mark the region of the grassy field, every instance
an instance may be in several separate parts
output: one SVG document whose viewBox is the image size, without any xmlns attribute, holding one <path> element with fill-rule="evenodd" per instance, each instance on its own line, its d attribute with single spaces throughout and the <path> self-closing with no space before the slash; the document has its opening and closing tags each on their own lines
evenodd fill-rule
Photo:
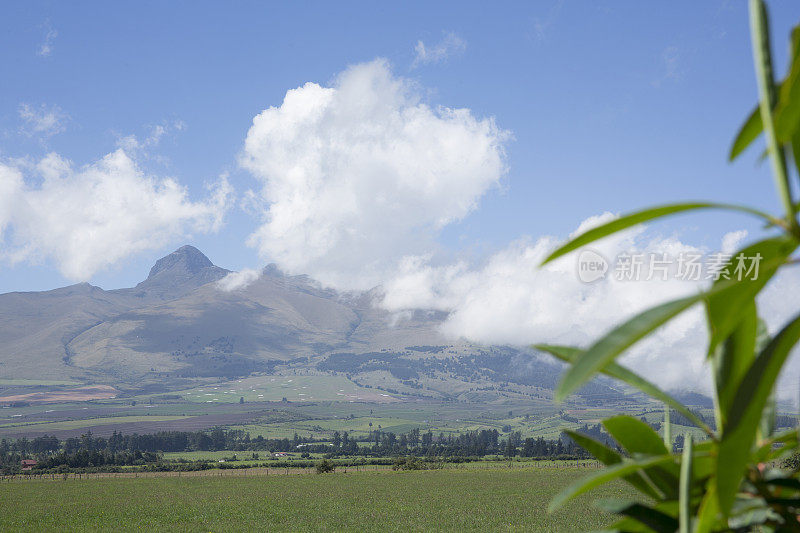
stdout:
<svg viewBox="0 0 800 533">
<path fill-rule="evenodd" d="M 276 402 L 246 399 L 244 405 L 237 402 L 244 388 L 258 386 L 253 380 L 268 381 L 275 379 L 279 386 L 308 391 L 309 396 L 318 394 L 321 376 L 260 376 L 235 382 L 238 388 L 224 391 L 221 383 L 198 388 L 193 394 L 211 394 L 212 401 L 196 401 L 177 394 L 167 395 L 167 399 L 152 395 L 130 398 L 77 403 L 64 403 L 0 408 L 0 438 L 56 434 L 60 437 L 77 436 L 90 429 L 96 434 L 110 434 L 112 429 L 141 434 L 167 430 L 199 430 L 218 426 L 245 430 L 253 437 L 260 435 L 266 438 L 290 438 L 296 433 L 301 437 L 330 438 L 336 430 L 357 437 L 364 437 L 372 430 L 380 429 L 385 432 L 404 433 L 416 428 L 424 432 L 455 434 L 484 429 L 497 429 L 503 437 L 512 431 L 519 431 L 523 437 L 559 438 L 564 429 L 578 429 L 584 424 L 595 424 L 601 417 L 624 412 L 638 418 L 643 414 L 645 406 L 629 406 L 627 410 L 599 409 L 588 408 L 562 411 L 556 408 L 533 407 L 527 402 L 481 405 L 429 401 L 380 403 L 317 400 L 281 402 L 283 388 L 278 388 L 270 394 Z M 322 390 L 335 396 L 347 388 L 346 382 L 331 379 Z M 680 426 L 673 421 L 674 435 L 691 433 L 698 438 L 704 438 L 701 429 Z M 648 410 L 644 416 L 649 422 L 659 423 L 663 417 L 661 411 Z M 262 394 L 263 389 L 248 389 L 250 394 Z"/>
<path fill-rule="evenodd" d="M 253 451 L 191 451 L 187 452 L 167 452 L 163 454 L 165 460 L 183 459 L 191 461 L 205 460 L 216 461 L 232 457 L 236 457 L 239 461 L 248 460 L 252 458 Z M 259 454 L 262 462 L 271 456 L 269 452 L 261 451 L 255 453 Z M 299 454 L 292 454 L 299 456 Z"/>
<path fill-rule="evenodd" d="M 23 426 L 32 427 L 39 431 L 51 431 L 81 428 L 89 426 L 114 425 L 135 422 L 161 422 L 179 420 L 188 418 L 184 416 L 117 416 L 78 420 L 71 420 L 55 422 L 43 422 L 19 424 L 10 423 L 1 425 L 5 428 Z"/>
<path fill-rule="evenodd" d="M 454 434 L 483 429 L 496 429 L 504 434 L 508 431 L 520 431 L 524 437 L 533 436 L 557 438 L 563 428 L 576 428 L 579 424 L 564 420 L 555 409 L 533 408 L 526 403 L 512 403 L 495 406 L 489 405 L 479 407 L 470 404 L 431 402 L 378 402 L 320 401 L 315 398 L 305 402 L 280 402 L 283 392 L 279 389 L 271 395 L 278 403 L 269 403 L 263 398 L 258 400 L 246 399 L 244 405 L 237 404 L 244 391 L 225 391 L 218 385 L 197 388 L 188 402 L 182 394 L 181 399 L 163 400 L 156 395 L 80 403 L 66 403 L 0 408 L 0 436 L 21 436 L 27 427 L 30 434 L 70 430 L 74 433 L 90 428 L 126 424 L 125 431 L 143 433 L 152 430 L 151 426 L 157 417 L 173 417 L 175 422 L 191 416 L 212 416 L 213 420 L 204 427 L 223 426 L 247 431 L 253 436 L 262 435 L 266 438 L 292 437 L 295 432 L 304 437 L 330 437 L 334 431 L 347 432 L 355 436 L 363 436 L 376 429 L 401 433 L 417 428 L 424 432 Z M 301 390 L 315 390 L 307 395 L 320 394 L 311 382 L 320 378 L 316 376 L 291 377 L 259 377 L 259 379 L 283 379 Z M 333 381 L 327 383 L 327 391 L 336 396 L 347 385 Z M 211 394 L 212 401 L 195 401 L 196 394 Z M 257 412 L 247 421 L 235 413 Z M 588 409 L 582 417 L 596 416 Z"/>
<path fill-rule="evenodd" d="M 370 472 L 321 475 L 183 478 L 165 477 L 130 479 L 107 479 L 3 482 L 0 486 L 0 531 L 136 531 L 365 530 L 436 530 L 574 531 L 600 528 L 609 522 L 610 517 L 594 508 L 590 502 L 596 496 L 619 498 L 633 495 L 622 485 L 614 485 L 578 500 L 567 508 L 553 515 L 546 514 L 546 506 L 553 495 L 571 481 L 592 471 L 573 467 L 554 468 L 490 469 L 485 470 L 463 469 L 405 472 Z"/>
<path fill-rule="evenodd" d="M 108 433 L 118 425 L 127 433 L 144 433 L 167 429 L 194 430 L 220 426 L 248 431 L 253 436 L 262 435 L 267 438 L 292 437 L 295 432 L 304 437 L 329 437 L 336 431 L 363 436 L 376 429 L 402 434 L 415 428 L 436 433 L 454 434 L 483 429 L 496 429 L 505 435 L 510 431 L 520 431 L 524 437 L 541 436 L 549 439 L 558 438 L 563 429 L 572 429 L 613 412 L 637 410 L 629 405 L 619 405 L 620 409 L 597 409 L 582 405 L 574 409 L 567 404 L 556 406 L 544 401 L 506 399 L 502 401 L 477 404 L 416 398 L 410 399 L 381 390 L 362 387 L 342 375 L 278 373 L 253 375 L 242 379 L 208 381 L 190 388 L 158 394 L 144 394 L 84 402 L 65 401 L 56 403 L 0 406 L 0 437 L 36 436 L 46 432 L 57 433 L 59 437 L 76 436 L 90 429 L 97 434 Z M 16 380 L 14 393 L 38 391 L 35 386 L 53 382 Z M 205 417 L 189 421 L 179 418 L 156 425 L 157 419 L 148 417 Z M 653 406 L 641 404 L 639 411 Z"/>
<path fill-rule="evenodd" d="M 290 401 L 329 401 L 352 402 L 361 401 L 386 402 L 394 400 L 391 395 L 377 391 L 360 387 L 344 377 L 340 376 L 316 375 L 263 375 L 207 385 L 179 392 L 186 400 L 196 402 L 238 402 L 241 397 L 248 401 L 279 401 L 285 398 Z"/>
</svg>

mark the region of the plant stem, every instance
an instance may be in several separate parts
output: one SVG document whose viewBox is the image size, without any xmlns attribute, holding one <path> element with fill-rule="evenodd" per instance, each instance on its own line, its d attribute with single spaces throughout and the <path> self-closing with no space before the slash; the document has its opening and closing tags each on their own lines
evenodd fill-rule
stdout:
<svg viewBox="0 0 800 533">
<path fill-rule="evenodd" d="M 680 472 L 679 485 L 679 533 L 690 533 L 692 520 L 691 505 L 691 493 L 693 470 L 693 439 L 691 433 L 685 436 Z"/>
<path fill-rule="evenodd" d="M 769 37 L 769 32 L 766 8 L 763 0 L 750 0 L 750 15 L 753 51 L 760 97 L 759 102 L 760 112 L 775 182 L 792 232 L 796 235 L 800 235 L 800 229 L 797 222 L 795 205 L 792 199 L 791 191 L 784 151 L 778 141 L 773 120 L 773 111 L 776 101 L 776 94 L 772 66 Z"/>
</svg>

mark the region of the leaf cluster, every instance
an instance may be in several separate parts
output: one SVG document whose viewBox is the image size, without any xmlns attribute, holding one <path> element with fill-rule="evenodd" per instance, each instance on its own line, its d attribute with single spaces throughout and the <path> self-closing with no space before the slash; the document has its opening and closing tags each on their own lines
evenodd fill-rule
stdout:
<svg viewBox="0 0 800 533">
<path fill-rule="evenodd" d="M 691 211 L 712 209 L 734 211 L 760 218 L 772 234 L 737 251 L 723 268 L 724 275 L 705 291 L 650 308 L 612 329 L 586 349 L 541 344 L 536 347 L 570 364 L 555 394 L 561 400 L 601 373 L 626 383 L 665 404 L 664 438 L 645 423 L 630 416 L 614 416 L 602 424 L 619 445 L 617 450 L 571 430 L 568 435 L 606 467 L 564 491 L 550 505 L 554 510 L 573 498 L 609 481 L 622 478 L 646 497 L 639 501 L 599 501 L 600 506 L 621 516 L 611 528 L 619 531 L 698 532 L 743 530 L 800 531 L 800 480 L 797 469 L 771 467 L 798 451 L 798 430 L 774 433 L 774 391 L 778 376 L 800 337 L 800 313 L 788 322 L 771 338 L 757 313 L 756 296 L 780 270 L 795 264 L 793 257 L 800 243 L 797 215 L 798 204 L 791 193 L 789 160 L 793 161 L 796 174 L 800 177 L 800 25 L 791 31 L 791 62 L 783 81 L 774 81 L 767 12 L 764 0 L 750 0 L 751 32 L 760 99 L 734 139 L 729 159 L 737 158 L 763 134 L 777 192 L 785 211 L 777 217 L 747 206 L 702 202 L 691 202 L 659 206 L 629 214 L 581 234 L 554 251 L 546 263 L 607 236 L 648 221 Z M 642 339 L 697 304 L 704 307 L 709 333 L 709 349 L 705 355 L 713 371 L 716 427 L 712 429 L 687 407 L 654 384 L 617 363 L 617 358 Z M 696 442 L 688 435 L 680 453 L 674 453 L 669 423 L 670 408 L 704 431 L 706 439 Z M 739 279 L 732 275 L 738 255 L 761 256 L 759 277 Z"/>
</svg>

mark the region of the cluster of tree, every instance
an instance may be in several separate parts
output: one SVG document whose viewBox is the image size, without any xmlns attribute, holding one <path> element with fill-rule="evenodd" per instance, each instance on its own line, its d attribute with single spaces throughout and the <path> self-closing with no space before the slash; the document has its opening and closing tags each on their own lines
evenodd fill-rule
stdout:
<svg viewBox="0 0 800 533">
<path fill-rule="evenodd" d="M 138 465 L 159 460 L 157 453 L 196 451 L 239 451 L 243 450 L 281 452 L 296 451 L 302 445 L 308 444 L 312 452 L 328 451 L 330 447 L 323 444 L 313 445 L 313 441 L 294 435 L 293 439 L 266 439 L 261 436 L 252 439 L 247 432 L 240 430 L 227 430 L 218 428 L 210 431 L 188 432 L 173 431 L 141 435 L 136 434 L 126 435 L 116 432 L 109 437 L 98 437 L 89 432 L 81 436 L 61 440 L 53 436 L 41 436 L 33 439 L 21 438 L 16 440 L 0 439 L 0 474 L 19 472 L 21 460 L 35 458 L 41 464 L 36 468 L 52 468 L 66 464 L 72 468 L 83 468 L 113 465 Z"/>
<path fill-rule="evenodd" d="M 431 431 L 423 433 L 417 428 L 407 433 L 397 434 L 380 430 L 370 431 L 368 435 L 357 438 L 346 433 L 334 432 L 330 440 L 301 438 L 296 433 L 292 439 L 266 439 L 261 436 L 253 438 L 245 431 L 216 428 L 210 431 L 186 432 L 174 431 L 143 435 L 114 433 L 109 437 L 98 437 L 88 433 L 78 437 L 61 440 L 52 436 L 44 436 L 33 439 L 0 440 L 0 473 L 18 472 L 22 458 L 37 458 L 37 469 L 52 470 L 61 468 L 84 469 L 114 466 L 131 466 L 164 463 L 161 453 L 168 452 L 208 451 L 240 451 L 301 452 L 302 458 L 309 459 L 312 453 L 324 453 L 328 458 L 361 456 L 378 458 L 415 457 L 453 459 L 480 458 L 490 455 L 511 457 L 548 458 L 586 458 L 585 452 L 566 436 L 552 440 L 541 438 L 522 438 L 521 432 L 511 432 L 502 437 L 498 430 L 480 430 L 457 434 L 435 436 Z M 610 439 L 599 426 L 585 426 L 581 432 L 610 444 Z"/>
<path fill-rule="evenodd" d="M 46 435 L 30 440 L 24 437 L 16 440 L 0 439 L 0 457 L 8 453 L 17 453 L 22 455 L 37 454 L 57 451 L 61 449 L 62 443 L 55 437 Z"/>
<path fill-rule="evenodd" d="M 21 468 L 21 460 L 27 457 L 17 452 L 4 451 L 0 450 L 0 475 L 5 475 L 18 472 Z"/>
<path fill-rule="evenodd" d="M 507 457 L 554 458 L 587 458 L 586 452 L 566 436 L 558 439 L 548 440 L 541 437 L 523 439 L 520 432 L 511 432 L 504 439 L 498 430 L 479 430 L 453 435 L 440 434 L 436 436 L 431 432 L 421 433 L 418 428 L 407 433 L 399 434 L 378 430 L 370 432 L 366 442 L 351 438 L 345 433 L 341 436 L 334 434 L 333 446 L 328 450 L 331 456 L 361 455 L 378 457 L 395 456 L 441 457 L 445 458 L 460 457 L 483 457 L 489 455 L 503 455 Z M 608 437 L 598 426 L 583 426 L 582 432 L 603 441 L 609 441 Z"/>
<path fill-rule="evenodd" d="M 217 428 L 210 431 L 187 432 L 181 431 L 171 431 L 140 435 L 136 434 L 126 435 L 115 431 L 110 437 L 95 436 L 90 432 L 78 437 L 68 438 L 62 441 L 53 436 L 43 436 L 32 439 L 23 438 L 15 440 L 4 439 L 0 440 L 0 458 L 12 454 L 23 456 L 44 455 L 60 452 L 71 454 L 81 451 L 107 451 L 112 454 L 123 451 L 132 452 L 235 451 L 245 450 L 260 451 L 295 451 L 300 445 L 318 442 L 307 438 L 302 438 L 295 434 L 293 438 L 266 439 L 262 436 L 251 438 L 248 432 L 241 430 L 229 430 Z"/>
<path fill-rule="evenodd" d="M 155 452 L 127 451 L 112 452 L 108 450 L 88 450 L 84 449 L 69 453 L 65 451 L 41 458 L 35 468 L 48 470 L 63 467 L 67 469 L 83 469 L 92 467 L 144 465 L 161 461 L 161 456 Z"/>
<path fill-rule="evenodd" d="M 678 425 L 692 427 L 696 425 L 684 415 L 672 409 L 670 411 L 670 422 Z M 715 422 L 713 417 L 709 418 L 705 417 L 699 410 L 691 410 L 691 412 L 697 416 L 701 420 L 714 430 L 715 426 Z"/>
<path fill-rule="evenodd" d="M 788 415 L 778 414 L 775 416 L 775 420 L 774 424 L 776 429 L 783 428 L 793 428 L 798 426 L 798 421 L 797 417 L 793 415 Z"/>
</svg>

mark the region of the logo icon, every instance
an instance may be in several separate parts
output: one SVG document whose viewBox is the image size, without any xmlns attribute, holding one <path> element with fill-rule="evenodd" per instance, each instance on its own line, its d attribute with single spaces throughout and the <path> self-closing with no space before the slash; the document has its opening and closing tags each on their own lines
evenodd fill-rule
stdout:
<svg viewBox="0 0 800 533">
<path fill-rule="evenodd" d="M 609 268 L 609 263 L 602 255 L 592 250 L 583 250 L 579 255 L 577 264 L 578 270 L 578 278 L 585 283 L 591 283 L 600 279 L 604 278 Z"/>
</svg>

